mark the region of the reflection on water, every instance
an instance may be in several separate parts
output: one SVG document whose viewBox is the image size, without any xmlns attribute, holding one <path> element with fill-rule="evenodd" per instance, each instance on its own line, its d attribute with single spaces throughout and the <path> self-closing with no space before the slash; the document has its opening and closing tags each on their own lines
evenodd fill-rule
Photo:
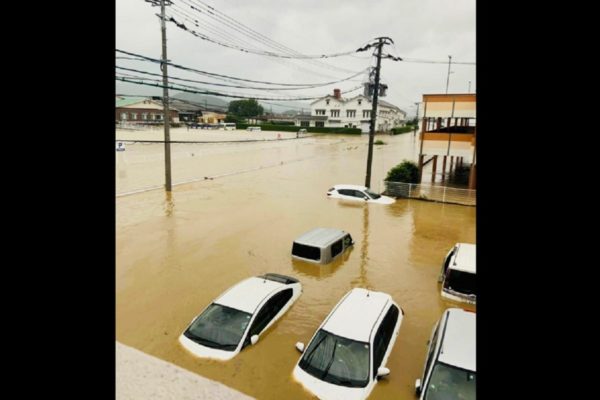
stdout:
<svg viewBox="0 0 600 400">
<path fill-rule="evenodd" d="M 397 342 L 387 364 L 392 374 L 374 389 L 370 399 L 412 399 L 415 380 L 422 372 L 429 333 L 446 307 L 476 308 L 441 299 L 437 277 L 442 260 L 449 248 L 457 242 L 475 242 L 475 208 L 402 199 L 389 206 L 335 200 L 326 196 L 327 189 L 338 183 L 363 183 L 367 149 L 362 138 L 327 139 L 320 145 L 287 141 L 277 152 L 312 158 L 267 169 L 176 187 L 170 196 L 160 190 L 117 198 L 116 275 L 116 337 L 119 341 L 206 377 L 214 379 L 259 399 L 308 399 L 312 397 L 292 380 L 291 373 L 300 355 L 293 346 L 298 340 L 307 343 L 332 308 L 347 291 L 358 286 L 389 293 L 406 312 Z M 177 339 L 193 317 L 225 290 L 246 277 L 272 272 L 296 276 L 303 284 L 303 293 L 289 311 L 263 335 L 257 345 L 248 347 L 228 363 L 195 358 L 179 346 Z M 300 234 L 319 226 L 335 227 L 349 232 L 357 243 L 341 257 L 326 266 L 305 263 L 291 258 L 292 241 Z M 410 158 L 413 151 L 410 134 L 386 138 L 388 145 L 374 156 L 373 182 L 384 178 L 382 173 L 405 158 Z M 273 163 L 273 142 L 263 152 L 257 147 L 238 149 L 237 156 L 222 154 L 231 169 L 247 165 L 250 159 L 263 163 Z M 159 182 L 164 176 L 162 157 L 151 161 L 127 164 L 127 175 Z M 195 159 L 201 159 L 198 149 L 194 147 Z M 174 159 L 174 171 L 181 167 Z"/>
</svg>

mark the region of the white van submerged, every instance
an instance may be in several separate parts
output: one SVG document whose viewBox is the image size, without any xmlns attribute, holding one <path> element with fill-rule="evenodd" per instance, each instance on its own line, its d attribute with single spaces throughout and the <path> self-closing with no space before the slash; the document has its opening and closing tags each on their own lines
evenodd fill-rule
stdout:
<svg viewBox="0 0 600 400">
<path fill-rule="evenodd" d="M 476 314 L 459 308 L 450 308 L 445 311 L 440 319 L 435 325 L 428 343 L 428 351 L 422 377 L 416 380 L 415 389 L 420 400 L 444 400 L 451 399 L 476 400 Z"/>
<path fill-rule="evenodd" d="M 458 243 L 446 255 L 438 281 L 442 283 L 441 296 L 456 301 L 466 302 L 472 304 L 476 304 L 476 244 Z"/>
<path fill-rule="evenodd" d="M 292 257 L 298 259 L 312 263 L 327 264 L 334 260 L 346 251 L 349 247 L 353 246 L 354 242 L 350 234 L 340 229 L 328 228 L 317 228 L 305 233 L 299 237 L 293 242 L 292 251 Z"/>
</svg>

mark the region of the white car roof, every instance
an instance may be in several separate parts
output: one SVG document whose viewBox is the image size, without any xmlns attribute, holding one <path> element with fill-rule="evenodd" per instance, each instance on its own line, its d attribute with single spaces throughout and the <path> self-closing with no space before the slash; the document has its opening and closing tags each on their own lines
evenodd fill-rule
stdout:
<svg viewBox="0 0 600 400">
<path fill-rule="evenodd" d="M 374 325 L 380 316 L 385 305 L 392 300 L 391 296 L 382 292 L 369 291 L 362 288 L 353 288 L 342 300 L 329 316 L 322 328 L 331 333 L 346 338 L 364 342 L 369 342 L 371 333 Z"/>
<path fill-rule="evenodd" d="M 336 190 L 343 189 L 348 189 L 359 190 L 363 191 L 367 189 L 365 186 L 354 185 L 348 184 L 341 184 L 337 185 L 333 185 Z"/>
<path fill-rule="evenodd" d="M 446 327 L 439 358 L 441 362 L 472 371 L 476 371 L 476 314 L 457 308 L 448 309 L 449 314 L 447 318 Z"/>
<path fill-rule="evenodd" d="M 453 255 L 453 260 L 450 265 L 450 269 L 457 270 L 476 274 L 476 245 L 467 243 L 457 243 L 457 252 Z"/>
<path fill-rule="evenodd" d="M 251 277 L 235 285 L 215 300 L 215 303 L 253 314 L 260 303 L 270 294 L 276 290 L 286 285 L 274 281 L 256 277 Z"/>
<path fill-rule="evenodd" d="M 342 238 L 347 232 L 339 229 L 331 228 L 316 228 L 303 234 L 295 240 L 296 243 L 303 244 L 316 247 L 323 248 L 327 246 L 331 243 Z"/>
</svg>

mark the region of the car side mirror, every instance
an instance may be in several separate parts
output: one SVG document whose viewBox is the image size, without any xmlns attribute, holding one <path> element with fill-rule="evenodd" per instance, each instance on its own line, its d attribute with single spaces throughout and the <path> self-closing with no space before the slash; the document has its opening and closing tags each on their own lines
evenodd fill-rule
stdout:
<svg viewBox="0 0 600 400">
<path fill-rule="evenodd" d="M 300 342 L 297 342 L 295 346 L 297 350 L 301 353 L 303 353 L 305 348 L 305 347 L 304 343 Z"/>
<path fill-rule="evenodd" d="M 421 385 L 421 381 L 420 379 L 416 379 L 415 384 L 415 391 L 417 395 L 420 395 L 422 390 Z"/>
<path fill-rule="evenodd" d="M 364 199 L 366 201 L 370 200 L 369 199 L 369 198 L 365 196 Z"/>
<path fill-rule="evenodd" d="M 379 367 L 377 371 L 377 376 L 378 378 L 382 378 L 387 376 L 390 374 L 390 370 L 388 368 L 384 367 Z"/>
<path fill-rule="evenodd" d="M 259 340 L 259 336 L 257 335 L 252 335 L 250 339 L 252 345 L 255 345 L 258 341 Z"/>
</svg>

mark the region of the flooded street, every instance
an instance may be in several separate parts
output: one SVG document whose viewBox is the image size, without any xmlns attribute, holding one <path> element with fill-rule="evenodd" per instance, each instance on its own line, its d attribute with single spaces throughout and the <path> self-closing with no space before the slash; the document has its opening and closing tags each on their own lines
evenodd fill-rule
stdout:
<svg viewBox="0 0 600 400">
<path fill-rule="evenodd" d="M 172 144 L 173 182 L 177 184 L 169 198 L 162 189 L 124 195 L 132 192 L 162 185 L 164 181 L 163 144 L 126 143 L 126 151 L 116 154 L 116 340 L 203 376 L 218 381 L 258 399 L 309 399 L 313 397 L 292 379 L 292 371 L 300 356 L 294 346 L 297 341 L 307 343 L 319 325 L 343 295 L 355 286 L 389 293 L 406 312 L 399 335 L 387 364 L 392 373 L 376 385 L 369 399 L 414 399 L 414 380 L 419 378 L 424 365 L 427 342 L 433 326 L 447 307 L 457 306 L 470 309 L 474 307 L 441 299 L 437 278 L 443 258 L 455 242 L 475 242 L 475 208 L 413 200 L 399 200 L 391 206 L 357 203 L 326 198 L 326 191 L 336 183 L 364 184 L 368 136 L 331 135 L 278 141 L 274 132 L 262 132 L 263 137 L 272 141 L 245 143 Z M 256 346 L 249 346 L 229 362 L 198 360 L 182 348 L 176 340 L 192 319 L 217 296 L 240 280 L 267 272 L 273 272 L 297 277 L 303 285 L 303 293 L 290 310 L 262 336 Z M 349 232 L 355 240 L 355 246 L 341 258 L 325 267 L 291 260 L 292 240 L 314 227 L 338 228 Z M 374 147 L 371 187 L 382 191 L 382 181 L 389 169 L 404 159 L 417 160 L 419 143 L 411 133 L 395 136 L 376 136 L 388 144 Z M 139 134 L 117 131 L 117 139 L 139 139 Z M 291 138 L 296 134 L 287 132 L 281 138 Z M 203 133 L 193 133 L 197 141 Z M 151 140 L 161 140 L 156 133 Z M 234 132 L 242 139 L 248 136 Z"/>
</svg>

